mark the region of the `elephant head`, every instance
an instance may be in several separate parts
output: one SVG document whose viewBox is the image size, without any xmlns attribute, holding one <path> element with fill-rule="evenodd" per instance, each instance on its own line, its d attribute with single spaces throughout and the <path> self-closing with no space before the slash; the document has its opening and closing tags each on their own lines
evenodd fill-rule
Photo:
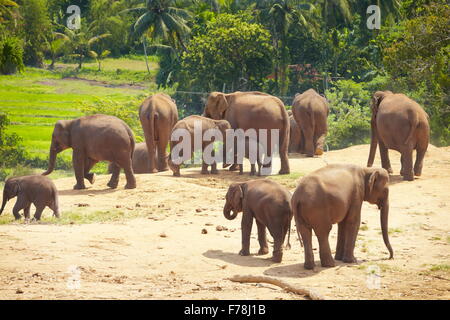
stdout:
<svg viewBox="0 0 450 320">
<path fill-rule="evenodd" d="M 42 174 L 47 175 L 51 173 L 54 169 L 56 161 L 56 155 L 66 149 L 70 148 L 72 145 L 71 140 L 71 136 L 70 132 L 72 121 L 68 120 L 59 120 L 55 125 L 54 130 L 52 135 L 52 139 L 50 149 L 49 163 L 48 170 Z"/>
<path fill-rule="evenodd" d="M 242 187 L 242 184 L 236 183 L 230 184 L 230 186 L 226 195 L 226 201 L 223 212 L 226 219 L 231 220 L 235 219 L 238 213 L 243 210 L 243 201 L 244 195 Z M 229 212 L 233 211 L 232 216 Z"/>
<path fill-rule="evenodd" d="M 20 190 L 20 186 L 18 181 L 13 178 L 9 178 L 5 183 L 4 189 L 3 192 L 3 198 L 2 205 L 0 211 L 0 215 L 1 215 L 8 200 L 17 196 Z"/>
<path fill-rule="evenodd" d="M 208 97 L 204 111 L 203 116 L 217 120 L 220 120 L 224 118 L 224 114 L 226 110 L 228 107 L 228 102 L 225 94 L 220 92 L 212 92 Z"/>
<path fill-rule="evenodd" d="M 372 117 L 375 117 L 378 111 L 378 108 L 383 99 L 388 95 L 393 94 L 393 92 L 389 91 L 378 91 L 376 92 L 375 92 L 371 100 L 371 103 Z"/>
<path fill-rule="evenodd" d="M 367 168 L 365 171 L 365 191 L 364 200 L 372 204 L 376 204 L 380 210 L 380 219 L 383 239 L 386 246 L 389 251 L 391 260 L 393 257 L 393 251 L 389 241 L 388 232 L 389 199 L 389 190 L 388 186 L 389 182 L 389 173 L 384 169 L 379 168 L 375 169 Z"/>
</svg>

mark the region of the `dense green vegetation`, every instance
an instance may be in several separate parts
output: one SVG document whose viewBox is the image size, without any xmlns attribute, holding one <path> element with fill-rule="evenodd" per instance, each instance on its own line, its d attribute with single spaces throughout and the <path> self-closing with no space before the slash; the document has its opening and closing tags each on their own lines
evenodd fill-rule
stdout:
<svg viewBox="0 0 450 320">
<path fill-rule="evenodd" d="M 11 123 L 8 130 L 3 123 L 2 131 L 18 134 L 17 146 L 23 145 L 26 153 L 18 163 L 35 167 L 44 167 L 52 126 L 56 120 L 99 112 L 120 116 L 132 126 L 139 140 L 141 135 L 135 111 L 143 97 L 153 92 L 164 90 L 174 96 L 180 108 L 180 117 L 199 112 L 209 91 L 261 90 L 279 96 L 289 106 L 295 94 L 313 88 L 326 95 L 331 104 L 328 144 L 331 150 L 369 141 L 370 97 L 375 90 L 390 90 L 404 93 L 419 102 L 429 114 L 432 130 L 432 143 L 441 146 L 450 143 L 449 72 L 450 40 L 450 8 L 446 0 L 238 0 L 0 0 L 0 74 L 0 100 L 0 107 Z M 381 29 L 369 29 L 367 7 L 375 3 L 381 7 Z M 81 16 L 79 29 L 69 29 L 69 23 L 77 22 L 67 8 L 71 5 L 78 5 Z M 70 152 L 60 157 L 60 169 L 70 168 Z"/>
</svg>

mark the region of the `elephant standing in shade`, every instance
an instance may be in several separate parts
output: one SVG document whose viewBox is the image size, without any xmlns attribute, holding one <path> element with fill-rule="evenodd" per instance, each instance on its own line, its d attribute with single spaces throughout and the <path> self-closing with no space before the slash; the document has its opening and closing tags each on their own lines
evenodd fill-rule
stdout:
<svg viewBox="0 0 450 320">
<path fill-rule="evenodd" d="M 60 217 L 59 211 L 58 192 L 53 181 L 46 177 L 39 175 L 32 175 L 30 176 L 26 176 L 10 178 L 5 182 L 3 193 L 3 199 L 2 206 L 0 210 L 1 215 L 8 200 L 17 196 L 17 200 L 13 210 L 13 214 L 16 220 L 21 219 L 20 211 L 24 209 L 24 215 L 26 220 L 30 220 L 30 208 L 32 203 L 37 208 L 33 219 L 39 222 L 43 211 L 47 205 L 53 211 L 53 215 L 58 218 Z"/>
<path fill-rule="evenodd" d="M 283 245 L 287 232 L 290 236 L 290 226 L 292 218 L 292 212 L 290 203 L 291 195 L 287 189 L 272 180 L 266 179 L 260 180 L 252 180 L 242 183 L 235 183 L 231 184 L 226 195 L 226 201 L 223 212 L 226 219 L 231 220 L 236 219 L 238 212 L 243 212 L 241 225 L 242 233 L 242 248 L 239 254 L 245 256 L 250 255 L 250 239 L 253 219 L 256 220 L 258 231 L 258 239 L 260 246 L 258 254 L 263 255 L 269 252 L 266 236 L 266 227 L 274 240 L 274 248 L 272 260 L 275 262 L 281 262 L 283 254 Z M 287 246 L 290 247 L 288 235 L 288 242 Z"/>
<path fill-rule="evenodd" d="M 170 168 L 173 172 L 173 176 L 180 176 L 180 164 L 173 163 L 173 156 L 180 156 L 183 162 L 192 158 L 194 151 L 200 151 L 195 149 L 194 138 L 195 123 L 201 124 L 202 143 L 199 147 L 201 148 L 202 154 L 208 146 L 215 142 L 210 140 L 208 141 L 203 139 L 205 132 L 211 129 L 215 129 L 219 130 L 222 136 L 224 144 L 222 149 L 223 151 L 222 159 L 225 159 L 227 149 L 225 137 L 226 137 L 226 131 L 232 128 L 227 120 L 214 120 L 204 117 L 196 115 L 191 115 L 177 122 L 173 129 L 171 137 L 170 146 L 171 154 L 170 152 L 168 163 Z M 190 138 L 189 153 L 185 154 L 182 150 L 179 155 L 173 153 L 177 152 L 177 146 L 182 143 L 184 138 L 177 141 L 175 141 L 173 135 L 183 131 L 189 134 Z M 211 174 L 218 174 L 217 163 L 207 164 L 202 157 L 202 167 L 201 174 L 208 174 L 208 166 L 211 165 Z"/>
<path fill-rule="evenodd" d="M 276 97 L 260 92 L 238 92 L 227 94 L 216 92 L 212 92 L 209 96 L 204 111 L 204 116 L 217 120 L 223 119 L 228 121 L 233 129 L 242 129 L 245 131 L 249 129 L 256 129 L 257 135 L 258 143 L 262 143 L 259 136 L 259 129 L 279 129 L 279 141 L 274 141 L 279 147 L 279 151 L 281 162 L 281 168 L 278 174 L 286 174 L 290 173 L 288 155 L 289 135 L 290 127 L 289 118 L 284 105 L 282 101 Z M 267 150 L 263 153 L 267 156 L 272 156 L 272 145 L 270 137 L 270 132 L 267 133 Z M 229 170 L 235 170 L 239 166 L 235 155 L 234 165 Z M 271 160 L 262 166 L 266 168 L 271 168 Z"/>
<path fill-rule="evenodd" d="M 320 257 L 322 267 L 335 267 L 335 262 L 332 257 L 328 238 L 333 224 L 338 224 L 338 234 L 335 259 L 350 263 L 355 263 L 354 249 L 361 220 L 361 209 L 363 201 L 377 205 L 380 210 L 381 228 L 384 242 L 390 253 L 390 258 L 393 258 L 393 251 L 389 241 L 388 232 L 389 197 L 389 174 L 385 169 L 365 168 L 353 165 L 346 165 L 334 164 L 319 169 L 304 177 L 299 183 L 292 197 L 291 204 L 299 236 L 303 241 L 305 253 L 305 261 L 304 268 L 313 269 L 315 265 L 312 244 L 312 229 L 318 238 Z"/>
<path fill-rule="evenodd" d="M 323 154 L 325 139 L 328 127 L 327 124 L 327 119 L 329 112 L 329 108 L 327 100 L 313 89 L 310 89 L 301 94 L 297 94 L 293 102 L 292 111 L 295 119 L 301 132 L 301 137 L 300 152 L 305 154 L 309 157 Z"/>
<path fill-rule="evenodd" d="M 96 176 L 89 171 L 98 161 L 109 161 L 113 163 L 112 174 L 111 178 L 107 185 L 113 189 L 117 187 L 121 168 L 124 169 L 127 181 L 125 188 L 129 189 L 136 188 L 136 182 L 131 164 L 133 151 L 135 146 L 135 142 L 133 132 L 125 122 L 113 116 L 99 114 L 95 115 L 87 116 L 72 120 L 61 120 L 56 123 L 54 128 L 50 150 L 49 169 L 42 175 L 48 175 L 54 170 L 57 154 L 66 149 L 73 148 L 73 154 L 72 159 L 77 183 L 73 189 L 86 189 L 84 179 L 87 179 L 93 185 Z"/>
<path fill-rule="evenodd" d="M 132 166 L 134 174 L 142 174 L 151 173 L 149 159 L 149 155 L 147 150 L 147 146 L 145 142 L 141 142 L 136 144 L 135 147 L 132 160 Z M 112 173 L 113 164 L 111 163 L 110 162 L 108 169 L 108 173 Z"/>
<path fill-rule="evenodd" d="M 149 164 L 151 173 L 155 173 L 159 171 L 168 171 L 168 162 L 167 164 L 168 155 L 166 149 L 169 143 L 171 133 L 174 126 L 178 120 L 178 114 L 177 107 L 171 97 L 163 93 L 158 93 L 147 98 L 140 107 L 139 112 L 140 121 L 143 129 L 149 155 Z"/>
<path fill-rule="evenodd" d="M 422 172 L 424 157 L 429 144 L 430 128 L 427 114 L 420 105 L 403 94 L 395 94 L 390 91 L 379 91 L 374 94 L 372 99 L 371 140 L 370 152 L 367 165 L 369 168 L 373 165 L 377 144 L 379 144 L 382 167 L 390 173 L 393 173 L 388 154 L 388 149 L 392 149 L 401 153 L 401 171 L 400 173 L 404 180 L 414 181 L 414 175 L 420 176 Z M 416 160 L 413 168 L 413 150 L 416 150 Z"/>
<path fill-rule="evenodd" d="M 290 138 L 288 152 L 291 153 L 300 153 L 300 151 L 304 149 L 304 142 L 302 139 L 302 135 L 297 123 L 293 116 L 292 111 L 288 111 L 289 118 L 290 122 Z"/>
</svg>

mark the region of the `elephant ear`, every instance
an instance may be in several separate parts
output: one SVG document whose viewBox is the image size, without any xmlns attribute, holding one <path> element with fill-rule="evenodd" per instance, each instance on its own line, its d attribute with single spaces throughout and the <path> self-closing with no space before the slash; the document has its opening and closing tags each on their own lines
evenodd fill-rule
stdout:
<svg viewBox="0 0 450 320">
<path fill-rule="evenodd" d="M 216 120 L 223 119 L 224 112 L 227 110 L 228 106 L 228 102 L 225 96 L 226 95 L 222 93 L 218 93 L 216 97 L 216 106 L 215 106 L 217 113 L 215 116 L 216 116 Z"/>
<path fill-rule="evenodd" d="M 375 115 L 377 114 L 379 105 L 388 94 L 393 94 L 393 92 L 389 91 L 378 91 L 376 92 L 375 92 L 372 98 L 372 114 Z"/>
<path fill-rule="evenodd" d="M 238 211 L 242 211 L 242 207 L 243 195 L 244 197 L 243 191 L 240 185 L 239 184 L 235 184 L 233 187 L 232 204 L 234 209 Z"/>
<path fill-rule="evenodd" d="M 15 196 L 17 196 L 19 194 L 20 190 L 21 190 L 20 185 L 18 181 L 13 181 L 11 184 L 11 194 Z"/>
<path fill-rule="evenodd" d="M 379 172 L 378 171 L 374 171 L 370 176 L 369 178 L 368 187 L 369 194 L 371 194 L 374 188 L 376 181 L 377 180 L 379 176 Z"/>
</svg>

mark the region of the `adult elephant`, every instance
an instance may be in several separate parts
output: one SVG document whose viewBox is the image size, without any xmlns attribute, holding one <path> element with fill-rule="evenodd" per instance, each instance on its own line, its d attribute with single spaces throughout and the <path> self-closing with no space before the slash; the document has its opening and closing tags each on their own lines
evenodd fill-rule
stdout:
<svg viewBox="0 0 450 320">
<path fill-rule="evenodd" d="M 135 147 L 132 160 L 132 167 L 135 174 L 140 174 L 151 173 L 150 168 L 148 151 L 147 150 L 147 146 L 145 142 L 141 142 L 136 144 Z M 108 173 L 112 173 L 113 169 L 113 165 L 111 162 L 108 168 Z"/>
<path fill-rule="evenodd" d="M 140 107 L 139 112 L 140 121 L 144 132 L 149 158 L 150 173 L 155 173 L 159 171 L 166 171 L 169 169 L 167 161 L 168 157 L 167 148 L 172 130 L 173 126 L 178 122 L 178 114 L 177 107 L 171 97 L 163 93 L 157 93 L 145 99 Z"/>
<path fill-rule="evenodd" d="M 354 255 L 354 249 L 361 221 L 361 208 L 364 201 L 377 205 L 380 210 L 380 219 L 382 236 L 385 244 L 390 254 L 389 259 L 393 258 L 393 251 L 389 241 L 388 232 L 389 197 L 389 173 L 383 168 L 364 168 L 356 165 L 332 164 L 315 171 L 306 176 L 299 182 L 291 200 L 291 204 L 299 237 L 303 240 L 305 261 L 304 268 L 313 269 L 315 265 L 312 244 L 312 229 L 318 238 L 320 259 L 322 267 L 331 267 L 335 266 L 328 239 L 333 224 L 338 224 L 338 232 L 335 259 L 350 263 L 356 262 Z"/>
<path fill-rule="evenodd" d="M 121 168 L 124 169 L 127 181 L 125 188 L 131 189 L 136 187 L 136 182 L 131 164 L 132 154 L 135 146 L 135 142 L 132 130 L 128 126 L 125 122 L 113 116 L 99 114 L 87 116 L 72 120 L 61 120 L 56 123 L 54 128 L 50 150 L 49 165 L 48 170 L 42 174 L 47 176 L 54 170 L 57 154 L 66 149 L 73 148 L 73 153 L 72 160 L 77 182 L 73 189 L 85 189 L 84 179 L 86 178 L 92 184 L 96 176 L 89 171 L 98 161 L 109 161 L 113 163 L 113 169 L 111 179 L 107 185 L 111 188 L 117 188 Z"/>
<path fill-rule="evenodd" d="M 281 168 L 278 174 L 286 174 L 290 173 L 288 157 L 289 132 L 290 128 L 289 118 L 284 105 L 282 101 L 276 97 L 260 92 L 237 92 L 226 94 L 219 92 L 212 92 L 208 97 L 204 111 L 204 116 L 217 120 L 223 119 L 228 121 L 233 129 L 242 129 L 245 131 L 249 129 L 255 129 L 258 134 L 258 143 L 262 143 L 259 139 L 259 129 L 279 129 L 279 141 L 275 142 L 279 147 L 279 151 L 281 162 Z M 271 156 L 272 152 L 270 136 L 270 132 L 268 132 L 267 146 L 264 154 Z M 264 167 L 271 168 L 271 161 L 264 164 Z M 237 169 L 237 163 L 235 156 L 235 164 L 229 169 Z"/>
<path fill-rule="evenodd" d="M 327 124 L 327 119 L 329 112 L 329 108 L 327 100 L 313 89 L 310 89 L 301 94 L 297 94 L 294 99 L 292 109 L 294 118 L 296 121 L 301 132 L 302 139 L 304 140 L 304 146 L 300 152 L 305 154 L 309 157 L 323 154 L 325 139 L 328 127 Z"/>
<path fill-rule="evenodd" d="M 371 142 L 370 151 L 367 166 L 370 167 L 373 165 L 377 144 L 380 146 L 380 152 L 382 167 L 392 174 L 392 170 L 388 154 L 388 149 L 392 149 L 401 153 L 401 174 L 404 180 L 414 181 L 414 175 L 420 176 L 422 172 L 423 160 L 429 143 L 430 129 L 427 114 L 420 105 L 403 94 L 395 94 L 390 91 L 376 91 L 372 97 Z M 413 150 L 416 150 L 416 160 L 413 168 Z"/>
</svg>

